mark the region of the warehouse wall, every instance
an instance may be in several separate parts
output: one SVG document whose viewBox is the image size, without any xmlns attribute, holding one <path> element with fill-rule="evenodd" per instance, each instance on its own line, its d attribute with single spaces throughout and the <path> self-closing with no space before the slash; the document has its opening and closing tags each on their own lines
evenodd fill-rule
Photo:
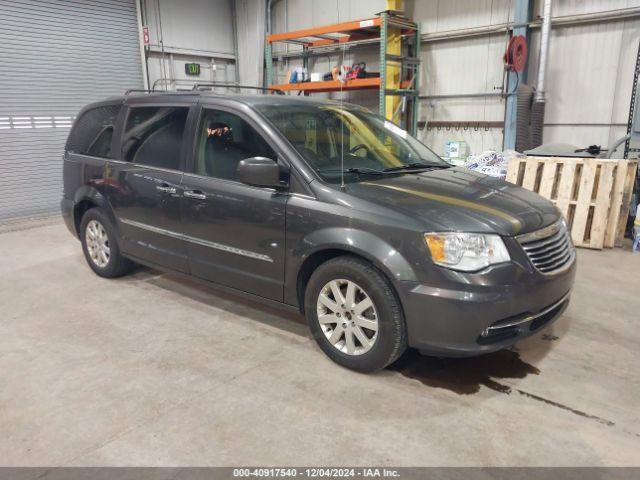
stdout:
<svg viewBox="0 0 640 480">
<path fill-rule="evenodd" d="M 372 16 L 386 9 L 386 0 L 352 0 L 346 1 L 342 0 L 281 0 L 274 2 L 273 13 L 273 31 L 283 31 L 285 27 L 284 11 L 288 9 L 288 29 L 293 30 L 357 19 Z"/>
<path fill-rule="evenodd" d="M 178 2 L 171 0 L 143 0 L 144 21 L 149 28 L 151 44 L 148 49 L 148 65 L 150 85 L 162 89 L 188 89 L 196 82 L 235 82 L 234 39 L 232 0 L 182 0 Z M 185 73 L 185 63 L 200 63 L 201 71 L 200 76 L 190 76 Z"/>
<path fill-rule="evenodd" d="M 547 109 L 544 142 L 562 142 L 585 146 L 592 144 L 606 145 L 625 132 L 635 59 L 640 38 L 640 18 L 570 26 L 553 26 L 547 84 Z M 487 93 L 494 94 L 501 88 L 504 73 L 502 59 L 508 37 L 505 31 L 486 35 L 424 42 L 422 46 L 422 67 L 421 94 L 426 96 Z M 406 13 L 420 23 L 423 34 L 443 34 L 512 22 L 514 0 L 405 0 Z M 283 31 L 345 20 L 369 17 L 386 8 L 384 1 L 336 1 L 280 0 L 273 10 L 273 31 Z M 504 121 L 505 102 L 501 97 L 489 96 L 482 98 L 427 99 L 421 102 L 420 119 L 430 121 Z M 473 152 L 502 148 L 503 133 L 501 128 L 460 130 L 432 129 L 426 128 L 418 135 L 439 153 L 443 152 L 446 140 L 467 140 Z M 554 0 L 553 18 L 595 12 L 640 7 L 640 0 Z M 529 83 L 536 84 L 539 29 L 532 29 Z M 345 63 L 350 63 L 355 59 L 367 61 L 371 69 L 375 69 L 377 54 L 373 51 L 356 50 L 345 54 Z M 341 60 L 337 54 L 311 65 L 318 71 L 326 71 Z M 292 60 L 279 62 L 277 72 L 280 81 L 285 81 L 288 70 L 299 63 Z M 348 95 L 349 100 L 375 106 L 371 94 L 359 92 Z M 534 2 L 534 18 L 541 14 L 541 0 Z"/>
<path fill-rule="evenodd" d="M 506 33 L 494 35 L 425 42 L 422 47 L 421 95 L 435 96 L 464 94 L 499 93 L 502 87 L 504 74 L 502 57 L 508 37 Z M 474 98 L 424 99 L 420 105 L 420 120 L 427 121 L 427 129 L 421 132 L 420 138 L 442 155 L 447 140 L 464 140 L 468 142 L 472 153 L 490 149 L 502 149 L 503 133 L 501 128 L 454 130 L 428 128 L 429 121 L 467 121 L 500 122 L 504 120 L 505 101 L 499 95 Z M 507 0 L 455 0 L 451 1 L 421 1 L 407 2 L 407 13 L 419 23 L 423 34 L 438 33 L 506 23 L 512 20 L 512 2 Z"/>
</svg>

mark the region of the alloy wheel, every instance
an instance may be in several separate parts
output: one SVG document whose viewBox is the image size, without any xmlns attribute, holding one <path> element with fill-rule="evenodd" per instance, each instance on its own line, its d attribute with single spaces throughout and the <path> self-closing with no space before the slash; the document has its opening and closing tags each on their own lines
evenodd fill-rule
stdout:
<svg viewBox="0 0 640 480">
<path fill-rule="evenodd" d="M 364 289 L 352 281 L 344 279 L 336 279 L 327 283 L 320 291 L 317 301 L 317 316 L 321 329 L 331 345 L 341 352 L 350 355 L 360 355 L 369 351 L 374 345 L 377 339 L 379 326 L 377 312 L 373 301 Z"/>
<path fill-rule="evenodd" d="M 91 220 L 87 225 L 85 235 L 86 244 L 89 256 L 94 264 L 103 269 L 108 264 L 110 256 L 110 251 L 108 235 L 102 224 L 96 220 Z"/>
</svg>

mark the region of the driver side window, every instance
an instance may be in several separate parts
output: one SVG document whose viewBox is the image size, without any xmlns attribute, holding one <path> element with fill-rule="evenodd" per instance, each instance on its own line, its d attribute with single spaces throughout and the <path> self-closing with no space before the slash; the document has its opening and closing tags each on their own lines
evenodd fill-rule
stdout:
<svg viewBox="0 0 640 480">
<path fill-rule="evenodd" d="M 253 157 L 265 157 L 276 160 L 276 154 L 262 137 L 257 133 L 255 129 L 239 116 L 225 111 L 204 108 L 199 125 L 197 150 L 195 160 L 194 173 L 205 176 L 230 180 L 237 180 L 237 167 L 241 160 Z"/>
</svg>

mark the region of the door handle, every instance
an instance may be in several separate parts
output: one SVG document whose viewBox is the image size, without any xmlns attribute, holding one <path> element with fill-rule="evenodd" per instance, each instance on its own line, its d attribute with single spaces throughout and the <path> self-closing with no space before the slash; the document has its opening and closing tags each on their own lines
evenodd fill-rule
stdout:
<svg viewBox="0 0 640 480">
<path fill-rule="evenodd" d="M 185 190 L 183 194 L 185 197 L 203 200 L 207 198 L 205 194 L 198 190 Z"/>
<path fill-rule="evenodd" d="M 177 189 L 168 185 L 159 185 L 157 186 L 156 187 L 156 191 L 157 190 L 164 193 L 175 194 L 177 191 Z"/>
</svg>

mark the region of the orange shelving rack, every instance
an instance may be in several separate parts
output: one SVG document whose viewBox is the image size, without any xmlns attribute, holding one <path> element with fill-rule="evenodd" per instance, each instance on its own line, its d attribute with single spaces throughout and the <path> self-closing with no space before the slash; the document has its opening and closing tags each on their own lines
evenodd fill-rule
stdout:
<svg viewBox="0 0 640 480">
<path fill-rule="evenodd" d="M 266 37 L 265 48 L 266 71 L 268 87 L 286 92 L 297 91 L 305 94 L 360 90 L 377 90 L 379 95 L 379 113 L 414 134 L 416 131 L 420 65 L 420 33 L 418 25 L 407 18 L 391 11 L 386 11 L 373 18 L 345 22 L 307 29 L 271 34 Z M 333 48 L 347 47 L 364 42 L 379 45 L 380 76 L 348 80 L 342 84 L 338 80 L 295 83 L 274 84 L 273 45 L 278 42 L 302 45 L 303 66 L 308 68 L 310 53 L 317 49 L 323 51 Z M 405 55 L 392 55 L 387 52 L 389 31 L 399 32 Z M 395 111 L 390 111 L 386 99 L 390 96 L 397 96 L 403 98 Z"/>
</svg>

